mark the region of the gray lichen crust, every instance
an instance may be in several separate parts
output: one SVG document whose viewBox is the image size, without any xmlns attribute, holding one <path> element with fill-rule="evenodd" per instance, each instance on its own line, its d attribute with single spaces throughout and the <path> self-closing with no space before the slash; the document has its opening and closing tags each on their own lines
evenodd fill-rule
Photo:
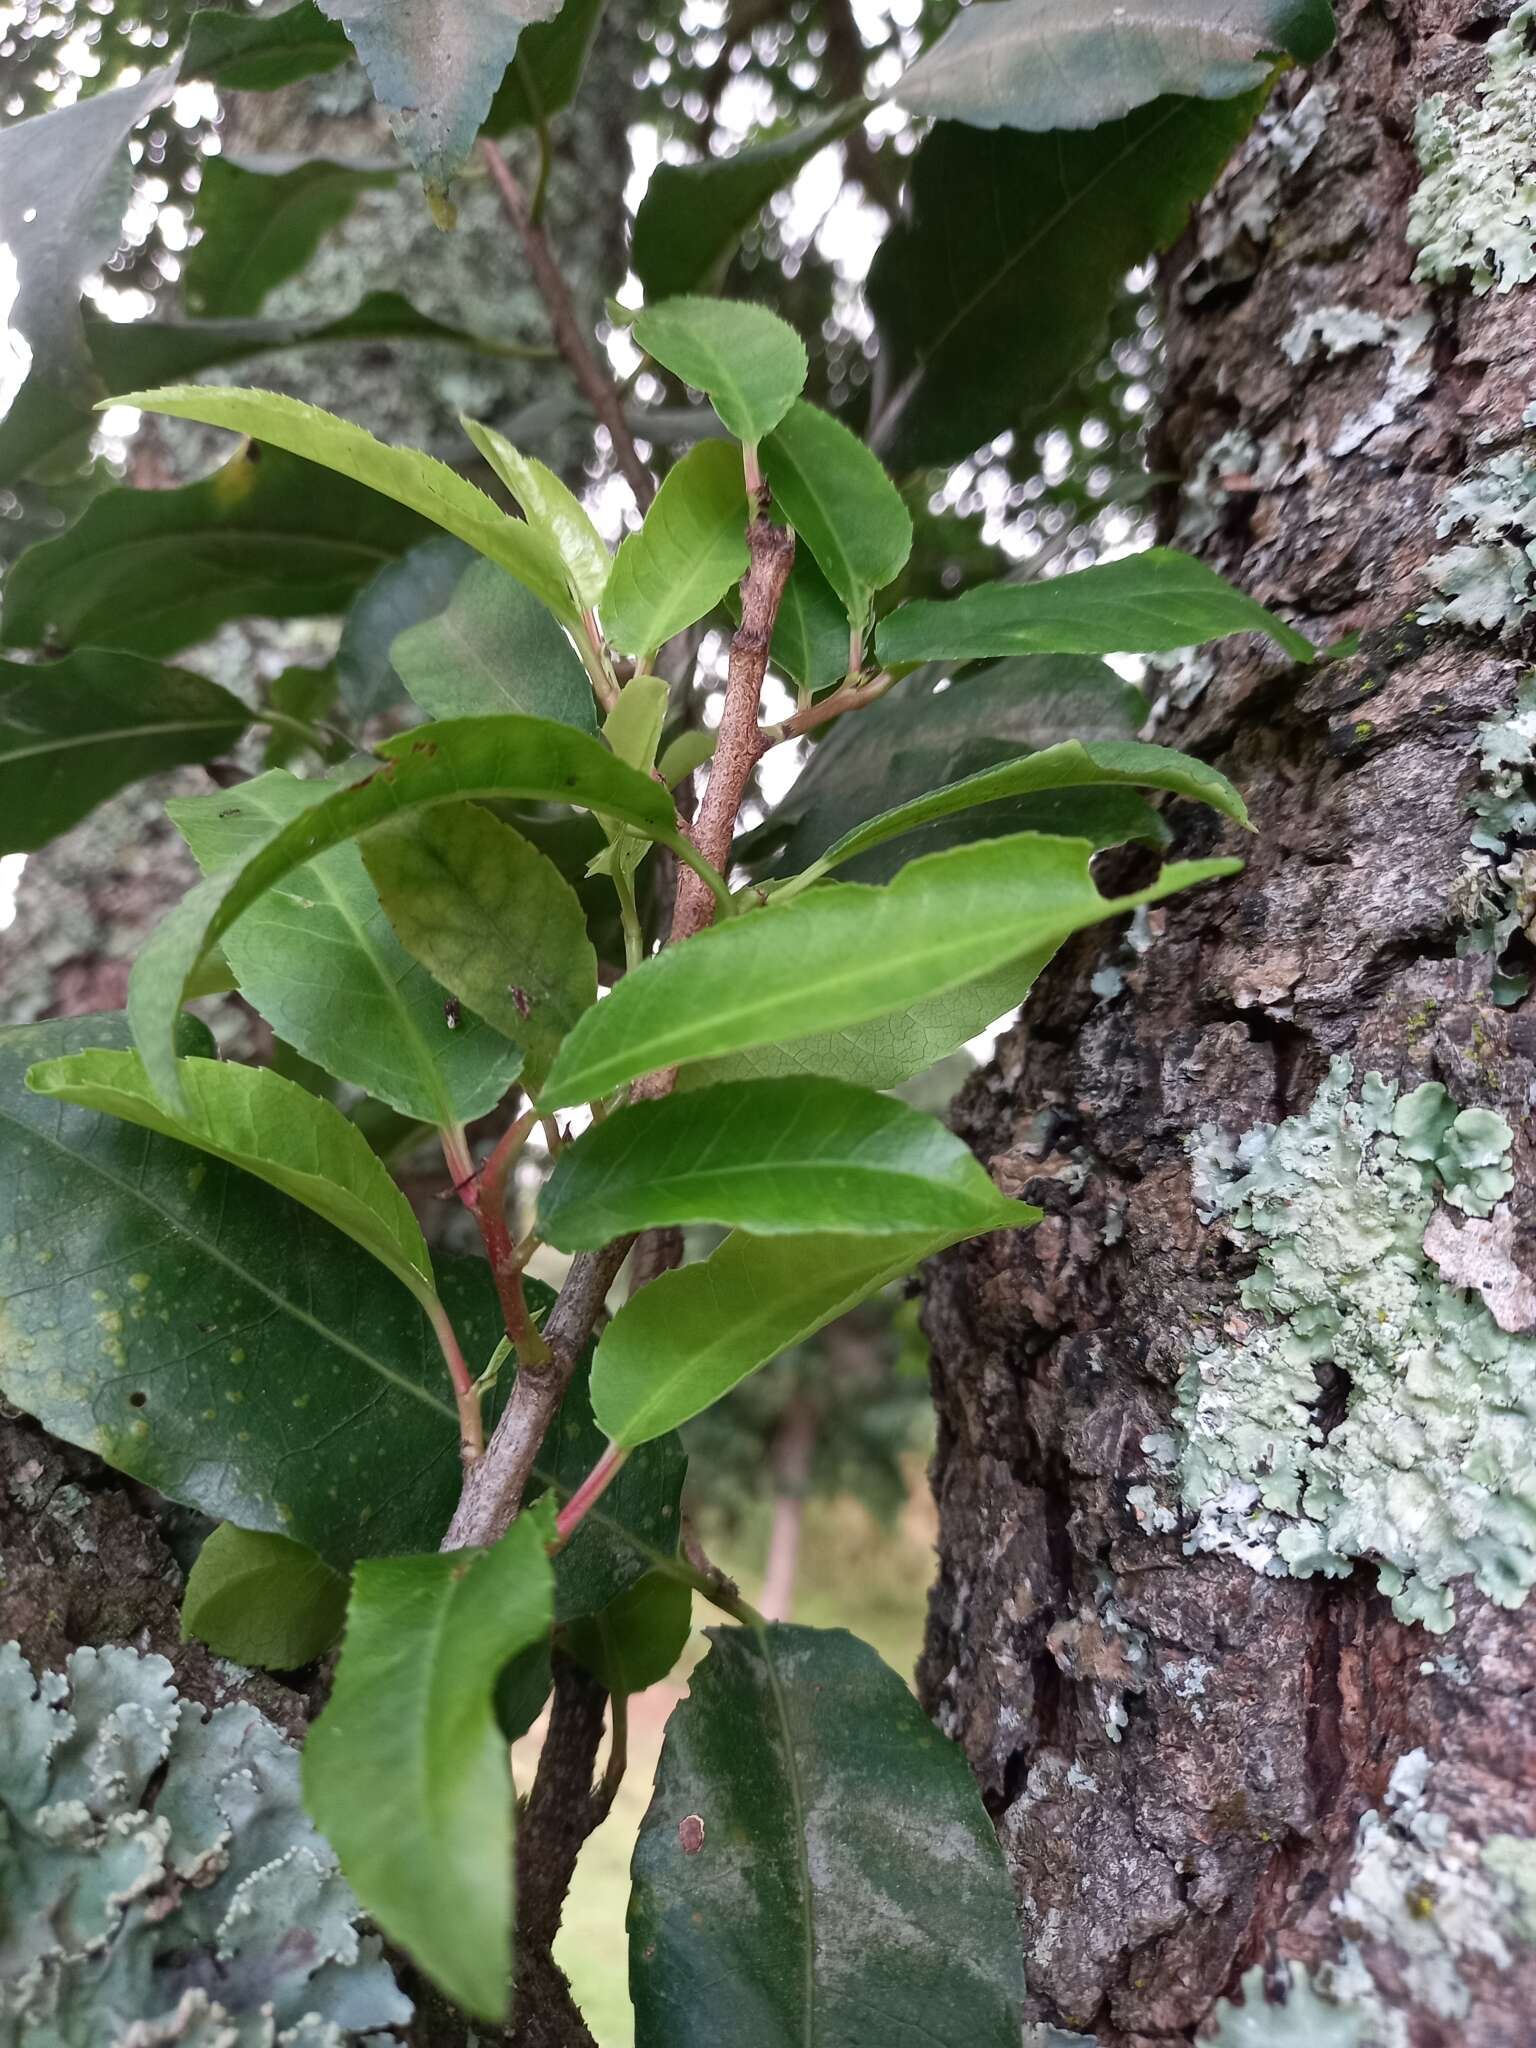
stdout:
<svg viewBox="0 0 1536 2048">
<path fill-rule="evenodd" d="M 1536 838 L 1536 678 L 1526 678 L 1513 713 L 1482 728 L 1479 734 L 1479 781 L 1468 803 L 1475 823 L 1453 906 L 1462 934 L 1456 947 L 1460 955 L 1491 955 L 1494 965 L 1491 989 L 1495 1002 L 1508 1006 L 1529 992 L 1530 976 L 1524 970 L 1504 965 L 1503 956 L 1517 933 L 1536 931 L 1536 854 L 1520 842 Z"/>
<path fill-rule="evenodd" d="M 300 1805 L 298 1754 L 254 1707 L 230 1704 L 207 1717 L 175 1694 L 167 1661 L 121 1648 L 78 1649 L 65 1672 L 37 1675 L 12 1642 L 0 1647 L 0 2048 L 344 2048 L 396 2048 L 412 2013 L 373 1937 L 359 1934 L 357 1901 Z"/>
<path fill-rule="evenodd" d="M 1373 1560 L 1398 1617 L 1443 1632 L 1453 1619 L 1452 1581 L 1466 1576 L 1500 1605 L 1520 1606 L 1536 1576 L 1536 1339 L 1503 1330 L 1483 1301 L 1447 1284 L 1424 1242 L 1438 1206 L 1487 1219 L 1512 1187 L 1510 1126 L 1496 1112 L 1458 1108 L 1438 1083 L 1405 1094 L 1371 1074 L 1355 1098 L 1349 1062 L 1337 1061 L 1306 1114 L 1254 1130 L 1235 1143 L 1211 1126 L 1192 1143 L 1196 1204 L 1258 1260 L 1223 1328 L 1197 1334 L 1179 1387 L 1176 1414 L 1181 1495 L 1196 1520 L 1186 1548 L 1231 1552 L 1266 1573 L 1345 1575 L 1358 1560 Z M 1325 1398 L 1342 1394 L 1343 1418 L 1327 1427 Z"/>
<path fill-rule="evenodd" d="M 1529 455 L 1515 447 L 1487 458 L 1445 492 L 1435 530 L 1440 538 L 1459 535 L 1456 545 L 1429 560 L 1423 571 L 1438 595 L 1418 608 L 1420 624 L 1446 623 L 1510 638 L 1527 618 L 1536 574 L 1536 469 Z"/>
<path fill-rule="evenodd" d="M 1408 239 L 1419 251 L 1417 279 L 1449 284 L 1468 272 L 1475 293 L 1504 292 L 1536 278 L 1536 64 L 1530 41 L 1536 5 L 1521 6 L 1488 44 L 1489 73 L 1478 87 L 1477 104 L 1452 108 L 1440 94 L 1425 101 L 1417 112 L 1414 136 L 1423 177 L 1409 210 Z"/>
</svg>

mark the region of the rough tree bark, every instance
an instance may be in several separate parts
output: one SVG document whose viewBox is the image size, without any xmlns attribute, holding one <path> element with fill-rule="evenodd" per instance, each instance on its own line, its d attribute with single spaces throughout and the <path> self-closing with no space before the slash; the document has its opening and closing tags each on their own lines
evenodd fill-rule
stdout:
<svg viewBox="0 0 1536 2048">
<path fill-rule="evenodd" d="M 1340 1579 L 1266 1576 L 1233 1556 L 1185 1552 L 1176 1485 L 1143 1439 L 1176 1436 L 1175 1387 L 1200 1331 L 1245 1329 L 1237 1289 L 1254 1256 L 1196 1208 L 1186 1140 L 1212 1123 L 1235 1135 L 1307 1110 L 1337 1054 L 1409 1088 L 1430 1079 L 1515 1126 L 1511 1288 L 1536 1269 L 1530 1104 L 1536 1084 L 1534 1005 L 1495 1006 L 1488 957 L 1457 957 L 1457 892 L 1468 846 L 1479 728 L 1514 707 L 1530 635 L 1412 627 L 1447 490 L 1499 450 L 1531 445 L 1522 417 L 1536 390 L 1536 286 L 1491 293 L 1415 283 L 1407 210 L 1420 178 L 1413 122 L 1427 95 L 1470 107 L 1510 8 L 1467 0 L 1344 0 L 1339 50 L 1315 75 L 1283 80 L 1271 121 L 1246 149 L 1164 270 L 1168 367 L 1157 466 L 1184 476 L 1183 531 L 1209 560 L 1328 641 L 1361 627 L 1359 655 L 1306 673 L 1255 642 L 1229 643 L 1196 701 L 1169 702 L 1155 737 L 1221 763 L 1248 793 L 1258 840 L 1179 812 L 1180 852 L 1242 851 L 1246 874 L 1157 913 L 1152 944 L 1134 960 L 1090 933 L 1059 962 L 956 1111 L 959 1127 L 1006 1188 L 1048 1210 L 1038 1231 L 987 1237 L 936 1262 L 926 1288 L 939 1425 L 941 1561 L 920 1677 L 925 1701 L 977 1770 L 1016 1878 L 1033 2017 L 1122 2048 L 1191 2041 L 1248 1968 L 1294 1959 L 1323 1975 L 1352 1939 L 1357 1985 L 1406 2048 L 1513 2048 L 1534 2038 L 1536 1952 L 1525 1933 L 1479 1946 L 1457 1931 L 1444 1873 L 1482 1871 L 1490 1842 L 1536 1837 L 1536 1604 L 1504 1610 L 1461 1581 L 1449 1636 L 1397 1622 L 1369 1564 Z M 1405 1911 L 1426 1930 L 1418 1959 L 1348 1898 L 1363 1815 L 1390 1817 L 1389 1774 L 1414 1749 L 1426 1751 L 1439 1873 Z M 1305 315 L 1327 306 L 1378 316 L 1377 345 L 1281 344 Z M 1318 1425 L 1331 1428 L 1349 1392 L 1325 1367 Z M 1096 996 L 1089 977 L 1118 958 L 1124 992 Z"/>
</svg>

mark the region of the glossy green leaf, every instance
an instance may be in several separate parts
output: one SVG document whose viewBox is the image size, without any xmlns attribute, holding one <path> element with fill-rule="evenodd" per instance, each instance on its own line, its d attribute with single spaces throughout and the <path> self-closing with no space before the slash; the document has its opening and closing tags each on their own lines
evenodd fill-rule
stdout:
<svg viewBox="0 0 1536 2048">
<path fill-rule="evenodd" d="M 448 1523 L 462 1483 L 457 1419 L 441 1354 L 422 1309 L 407 1291 L 381 1277 L 376 1259 L 301 1206 L 221 1161 L 148 1131 L 29 1093 L 23 1077 L 37 1063 L 90 1049 L 125 1049 L 129 1037 L 123 1016 L 89 1016 L 0 1032 L 0 1392 L 54 1434 L 207 1515 L 294 1538 L 343 1568 L 357 1556 L 433 1546 Z M 503 1326 L 485 1261 L 442 1260 L 441 1291 L 469 1358 L 487 1359 Z M 211 1051 L 204 1027 L 182 1024 L 182 1049 Z"/>
<path fill-rule="evenodd" d="M 365 168 L 317 157 L 276 172 L 258 162 L 242 163 L 219 154 L 203 164 L 195 214 L 203 235 L 188 252 L 182 271 L 187 310 L 199 318 L 235 318 L 257 314 L 269 291 L 307 266 L 326 235 L 347 218 L 363 192 L 392 186 L 400 174 L 393 168 Z"/>
<path fill-rule="evenodd" d="M 1012 1886 L 994 1828 L 961 1751 L 936 1729 L 900 1677 L 848 1633 L 778 1625 L 759 1631 L 711 1630 L 712 1648 L 669 1720 L 654 1795 L 635 1850 L 629 1932 L 637 2048 L 721 2048 L 721 2044 L 898 2044 L 1015 2048 L 1021 2037 L 1024 1984 Z"/>
<path fill-rule="evenodd" d="M 963 1228 L 878 1237 L 814 1234 L 757 1239 L 733 1232 L 706 1260 L 661 1274 L 625 1304 L 600 1337 L 592 1372 L 592 1406 L 599 1426 L 619 1445 L 638 1446 L 700 1414 L 748 1375 L 917 1266 L 924 1258 L 973 1233 Z M 1020 1222 L 1037 1220 L 1037 1212 L 1025 1210 Z"/>
<path fill-rule="evenodd" d="M 410 816 L 371 834 L 363 844 L 363 859 L 393 928 L 408 952 L 463 1004 L 522 1050 L 524 1086 L 537 1088 L 563 1038 L 597 998 L 597 965 L 579 900 L 554 865 L 517 832 L 474 804 L 462 804 Z"/>
<path fill-rule="evenodd" d="M 155 1099 L 137 1053 L 97 1049 L 39 1063 L 27 1076 L 27 1086 L 36 1094 L 124 1120 L 207 1153 L 256 1176 L 324 1218 L 370 1252 L 425 1305 L 437 1299 L 430 1257 L 412 1208 L 360 1133 L 335 1107 L 269 1069 L 197 1058 L 182 1059 L 178 1073 L 187 1114 L 173 1117 Z"/>
<path fill-rule="evenodd" d="M 809 553 L 798 553 L 782 598 L 771 643 L 770 663 L 804 688 L 816 691 L 842 679 L 848 668 L 850 649 L 849 621 L 846 610 Z"/>
<path fill-rule="evenodd" d="M 323 15 L 341 22 L 364 64 L 377 99 L 389 114 L 392 128 L 439 205 L 468 157 L 523 30 L 532 23 L 548 20 L 559 11 L 560 0 L 318 0 Z"/>
<path fill-rule="evenodd" d="M 205 639 L 231 620 L 253 615 L 280 618 L 336 614 L 379 569 L 432 531 L 425 519 L 343 476 L 329 476 L 279 451 L 243 449 L 202 482 L 171 490 L 109 489 L 99 495 L 61 537 L 30 549 L 8 573 L 0 631 L 15 646 L 116 647 L 163 657 Z"/>
<path fill-rule="evenodd" d="M 523 1515 L 491 1549 L 366 1562 L 356 1571 L 343 1648 L 328 1706 L 308 1734 L 303 1757 L 304 1800 L 365 1909 L 456 2003 L 479 2020 L 500 2021 L 508 2012 L 512 1967 L 514 1798 L 509 1755 L 492 1707 L 497 1678 L 511 1659 L 548 1633 L 553 1610 L 546 1518 L 535 1512 Z"/>
<path fill-rule="evenodd" d="M 1109 785 L 1130 785 L 1160 789 L 1210 805 L 1246 827 L 1248 812 L 1239 793 L 1222 773 L 1174 750 L 1132 742 L 1088 744 L 1073 740 L 979 772 L 884 813 L 844 835 L 813 865 L 816 873 L 829 871 L 870 849 L 935 820 L 1026 793 Z"/>
<path fill-rule="evenodd" d="M 1098 358 L 1126 273 L 1181 234 L 1193 203 L 1206 192 L 1259 111 L 1260 95 L 1233 100 L 1162 99 L 1095 130 L 1032 135 L 940 123 L 927 135 L 910 163 L 908 213 L 889 230 L 872 265 L 867 290 L 894 399 L 876 426 L 875 445 L 895 472 L 961 459 L 1008 427 L 1024 439 L 1055 423 L 1076 376 Z"/>
<path fill-rule="evenodd" d="M 901 607 L 882 621 L 879 632 L 880 659 L 889 666 L 929 661 L 965 661 L 1034 653 L 1166 652 L 1242 632 L 1265 632 L 1295 660 L 1311 661 L 1317 652 L 1310 641 L 1196 558 L 1173 549 L 1159 548 L 1068 574 L 1030 582 L 984 584 L 946 602 L 920 601 Z"/>
<path fill-rule="evenodd" d="M 1088 841 L 1023 834 L 939 853 L 911 863 L 886 888 L 830 883 L 786 905 L 749 912 L 647 960 L 581 1020 L 562 1048 L 539 1099 L 545 1111 L 596 1099 L 612 1088 L 654 1070 L 772 1043 L 814 1019 L 821 1030 L 862 1023 L 975 979 L 1071 932 L 1235 869 L 1231 861 L 1170 864 L 1149 889 L 1112 900 L 1101 896 L 1090 876 Z"/>
<path fill-rule="evenodd" d="M 1225 99 L 1260 86 L 1282 52 L 1308 62 L 1325 53 L 1334 36 L 1329 0 L 1150 0 L 1131 13 L 1117 0 L 1040 0 L 1028 7 L 1010 5 L 965 9 L 900 80 L 893 96 L 911 112 L 986 128 L 1011 127 L 1040 131 L 1089 128 L 1120 117 L 1166 93 Z"/>
<path fill-rule="evenodd" d="M 551 1691 L 553 1679 L 550 1644 L 542 1640 L 520 1653 L 505 1666 L 497 1679 L 493 1701 L 496 1720 L 504 1741 L 510 1744 L 518 1741 L 530 1730 L 541 1714 Z"/>
<path fill-rule="evenodd" d="M 510 797 L 580 804 L 639 826 L 686 857 L 696 857 L 677 831 L 671 800 L 657 784 L 619 762 L 596 741 L 570 727 L 539 719 L 504 717 L 449 721 L 408 732 L 381 745 L 384 765 L 363 782 L 334 790 L 256 848 L 248 857 L 204 881 L 162 922 L 139 955 L 130 983 L 129 1014 L 156 1091 L 173 1107 L 177 1080 L 170 1052 L 171 1028 L 188 978 L 203 955 L 270 889 L 327 851 L 409 812 L 461 801 Z M 281 1035 L 300 1045 L 291 1028 Z"/>
<path fill-rule="evenodd" d="M 281 1535 L 248 1530 L 224 1522 L 212 1532 L 202 1546 L 188 1576 L 181 1611 L 182 1639 L 202 1641 L 217 1655 L 243 1665 L 290 1672 L 324 1654 L 340 1636 L 347 1607 L 348 1583 L 312 1550 Z"/>
<path fill-rule="evenodd" d="M 636 316 L 631 331 L 637 345 L 686 384 L 706 394 L 727 431 L 742 443 L 754 444 L 778 424 L 804 388 L 809 366 L 803 342 L 788 324 L 763 306 L 696 297 L 663 300 Z"/>
<path fill-rule="evenodd" d="M 55 662 L 31 666 L 0 660 L 0 852 L 32 851 L 73 825 L 115 792 L 144 777 L 182 764 L 206 761 L 235 746 L 253 716 L 239 700 L 205 678 L 126 654 L 88 648 Z"/>
<path fill-rule="evenodd" d="M 202 9 L 193 16 L 182 66 L 184 77 L 206 78 L 226 91 L 273 90 L 334 68 L 352 58 L 352 48 L 339 24 L 327 20 L 309 0 L 302 0 L 276 14 L 253 15 Z"/>
<path fill-rule="evenodd" d="M 613 1696 L 630 1696 L 667 1677 L 686 1648 L 692 1625 L 692 1590 L 683 1580 L 652 1572 L 594 1616 L 577 1621 L 566 1630 L 566 1652 L 585 1666 Z"/>
<path fill-rule="evenodd" d="M 517 127 L 536 127 L 570 105 L 576 96 L 603 17 L 605 0 L 567 0 L 552 21 L 536 23 L 523 34 L 483 125 L 485 133 L 498 137 Z"/>
<path fill-rule="evenodd" d="M 634 221 L 631 263 L 650 300 L 709 289 L 718 279 L 741 240 L 773 195 L 788 185 L 814 156 L 843 138 L 865 118 L 869 104 L 859 99 L 801 126 L 792 127 L 727 155 L 680 166 L 663 161 L 653 171 Z"/>
<path fill-rule="evenodd" d="M 394 706 L 406 693 L 406 685 L 391 661 L 393 644 L 400 635 L 445 611 L 469 569 L 480 560 L 465 544 L 447 535 L 435 534 L 380 570 L 357 597 L 344 622 L 336 658 L 342 700 L 355 719 L 364 720 Z"/>
<path fill-rule="evenodd" d="M 608 640 L 622 652 L 640 654 L 658 650 L 670 637 L 705 616 L 748 568 L 747 507 L 740 452 L 725 441 L 698 442 L 667 474 L 639 532 L 628 535 L 618 551 L 601 611 Z"/>
<path fill-rule="evenodd" d="M 851 622 L 862 630 L 873 594 L 898 576 L 912 545 L 912 522 L 899 493 L 874 455 L 840 421 L 799 399 L 763 444 L 760 459 L 777 508 L 807 546 L 844 605 Z"/>
<path fill-rule="evenodd" d="M 539 1234 L 564 1250 L 598 1247 L 623 1234 L 663 1225 L 718 1222 L 762 1236 L 821 1231 L 880 1236 L 950 1229 L 971 1233 L 1037 1221 L 1038 1213 L 1002 1198 L 967 1146 L 937 1121 L 884 1096 L 831 1080 L 808 1078 L 739 1083 L 619 1108 L 564 1150 L 539 1198 Z"/>
<path fill-rule="evenodd" d="M 296 399 L 270 392 L 193 385 L 127 394 L 113 402 L 228 429 L 341 474 L 443 528 L 506 569 L 561 616 L 571 611 L 560 560 L 546 541 L 521 521 L 504 516 L 486 495 L 445 464 L 421 452 L 381 443 L 364 429 Z"/>
<path fill-rule="evenodd" d="M 495 1107 L 521 1071 L 522 1051 L 474 1015 L 449 1024 L 448 994 L 397 939 L 355 845 L 337 844 L 287 869 L 280 886 L 262 895 L 223 939 L 223 951 L 245 997 L 280 1037 L 314 1063 L 410 1118 L 441 1128 L 470 1121 Z M 278 833 L 303 829 L 303 821 L 336 793 L 334 785 L 272 772 L 213 797 L 174 800 L 167 809 L 207 875 L 231 877 Z"/>
<path fill-rule="evenodd" d="M 492 712 L 517 713 L 556 720 L 595 735 L 596 719 L 591 683 L 578 655 L 548 607 L 493 562 L 476 561 L 463 573 L 444 607 L 396 637 L 390 649 L 391 666 L 415 701 L 434 718 L 456 718 Z"/>
<path fill-rule="evenodd" d="M 464 417 L 461 423 L 476 448 L 517 501 L 529 525 L 544 536 L 563 562 L 570 599 L 579 611 L 595 610 L 605 590 L 613 559 L 580 501 L 548 466 L 514 448 L 498 431 Z"/>
</svg>

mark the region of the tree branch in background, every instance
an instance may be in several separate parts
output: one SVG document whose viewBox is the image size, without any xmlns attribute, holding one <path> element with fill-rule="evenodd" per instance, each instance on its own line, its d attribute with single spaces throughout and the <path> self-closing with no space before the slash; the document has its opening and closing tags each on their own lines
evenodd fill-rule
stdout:
<svg viewBox="0 0 1536 2048">
<path fill-rule="evenodd" d="M 527 199 L 496 143 L 483 137 L 480 147 L 505 212 L 521 241 L 538 289 L 548 309 L 556 343 L 595 418 L 608 432 L 618 467 L 628 483 L 643 514 L 656 492 L 653 478 L 639 456 L 615 383 L 589 347 L 582 323 L 544 229 L 534 219 Z"/>
</svg>

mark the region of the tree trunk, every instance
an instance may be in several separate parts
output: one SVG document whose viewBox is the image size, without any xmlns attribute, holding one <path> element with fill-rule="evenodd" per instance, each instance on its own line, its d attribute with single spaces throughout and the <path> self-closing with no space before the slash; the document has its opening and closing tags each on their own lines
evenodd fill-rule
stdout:
<svg viewBox="0 0 1536 2048">
<path fill-rule="evenodd" d="M 1363 628 L 1360 652 L 1307 672 L 1244 640 L 1166 688 L 1156 738 L 1221 763 L 1248 794 L 1258 838 L 1179 810 L 1180 853 L 1242 852 L 1245 875 L 1172 902 L 1130 946 L 1090 933 L 1060 960 L 955 1114 L 1003 1187 L 1048 1211 L 1037 1231 L 989 1236 L 940 1259 L 929 1274 L 942 1558 L 919 1681 L 928 1707 L 976 1768 L 1016 1879 L 1033 2017 L 1122 2048 L 1193 2040 L 1254 1964 L 1296 2013 L 1246 2015 L 1241 2039 L 1508 2048 L 1533 2040 L 1536 1618 L 1518 1569 L 1498 1604 L 1460 1575 L 1448 1634 L 1396 1618 L 1364 1541 L 1327 1576 L 1291 1577 L 1280 1546 L 1297 1535 L 1297 1508 L 1265 1512 L 1274 1459 L 1197 1521 L 1188 1455 L 1202 1361 L 1269 1355 L 1272 1404 L 1276 1333 L 1299 1339 L 1302 1460 L 1328 1454 L 1406 1490 L 1466 1456 L 1466 1430 L 1501 1430 L 1507 1477 L 1474 1511 L 1529 1524 L 1536 1411 L 1463 1360 L 1446 1402 L 1412 1391 L 1425 1364 L 1380 1311 L 1394 1391 L 1371 1387 L 1346 1341 L 1372 1288 L 1394 1275 L 1510 1350 L 1516 1380 L 1531 1367 L 1536 1237 L 1528 1106 L 1536 1097 L 1533 1003 L 1500 1006 L 1491 955 L 1457 949 L 1480 886 L 1524 897 L 1471 842 L 1482 728 L 1512 714 L 1531 642 L 1518 508 L 1474 534 L 1447 493 L 1530 441 L 1536 301 L 1528 284 L 1476 295 L 1466 274 L 1418 284 L 1407 215 L 1421 181 L 1414 116 L 1428 96 L 1509 120 L 1508 100 L 1479 99 L 1511 10 L 1467 0 L 1343 0 L 1340 48 L 1317 73 L 1283 79 L 1271 112 L 1164 271 L 1168 369 L 1156 468 L 1183 476 L 1181 540 L 1327 643 Z M 1273 1281 L 1277 1241 L 1196 1179 L 1191 1140 L 1229 1192 L 1236 1171 L 1219 1143 L 1313 1112 L 1313 1135 L 1331 1132 L 1374 1072 L 1406 1091 L 1438 1081 L 1458 1107 L 1498 1110 L 1514 1129 L 1513 1189 L 1488 1220 L 1466 1225 L 1427 1166 L 1422 1214 L 1403 1196 L 1396 1252 L 1361 1247 L 1306 1276 L 1312 1320 L 1280 1318 L 1243 1280 Z M 1482 549 L 1463 569 L 1516 560 L 1505 633 L 1409 619 L 1433 593 L 1425 564 L 1461 543 Z M 1434 1615 L 1435 1533 L 1405 1525 L 1395 1558 L 1412 1573 L 1398 1609 Z M 1353 1199 L 1354 1151 L 1322 1157 L 1316 1217 Z M 1383 1171 L 1395 1139 L 1355 1125 L 1355 1145 Z M 1463 1439 L 1447 1451 L 1422 1424 L 1437 1407 Z M 1471 204 L 1486 196 L 1486 168 L 1468 159 Z"/>
</svg>

